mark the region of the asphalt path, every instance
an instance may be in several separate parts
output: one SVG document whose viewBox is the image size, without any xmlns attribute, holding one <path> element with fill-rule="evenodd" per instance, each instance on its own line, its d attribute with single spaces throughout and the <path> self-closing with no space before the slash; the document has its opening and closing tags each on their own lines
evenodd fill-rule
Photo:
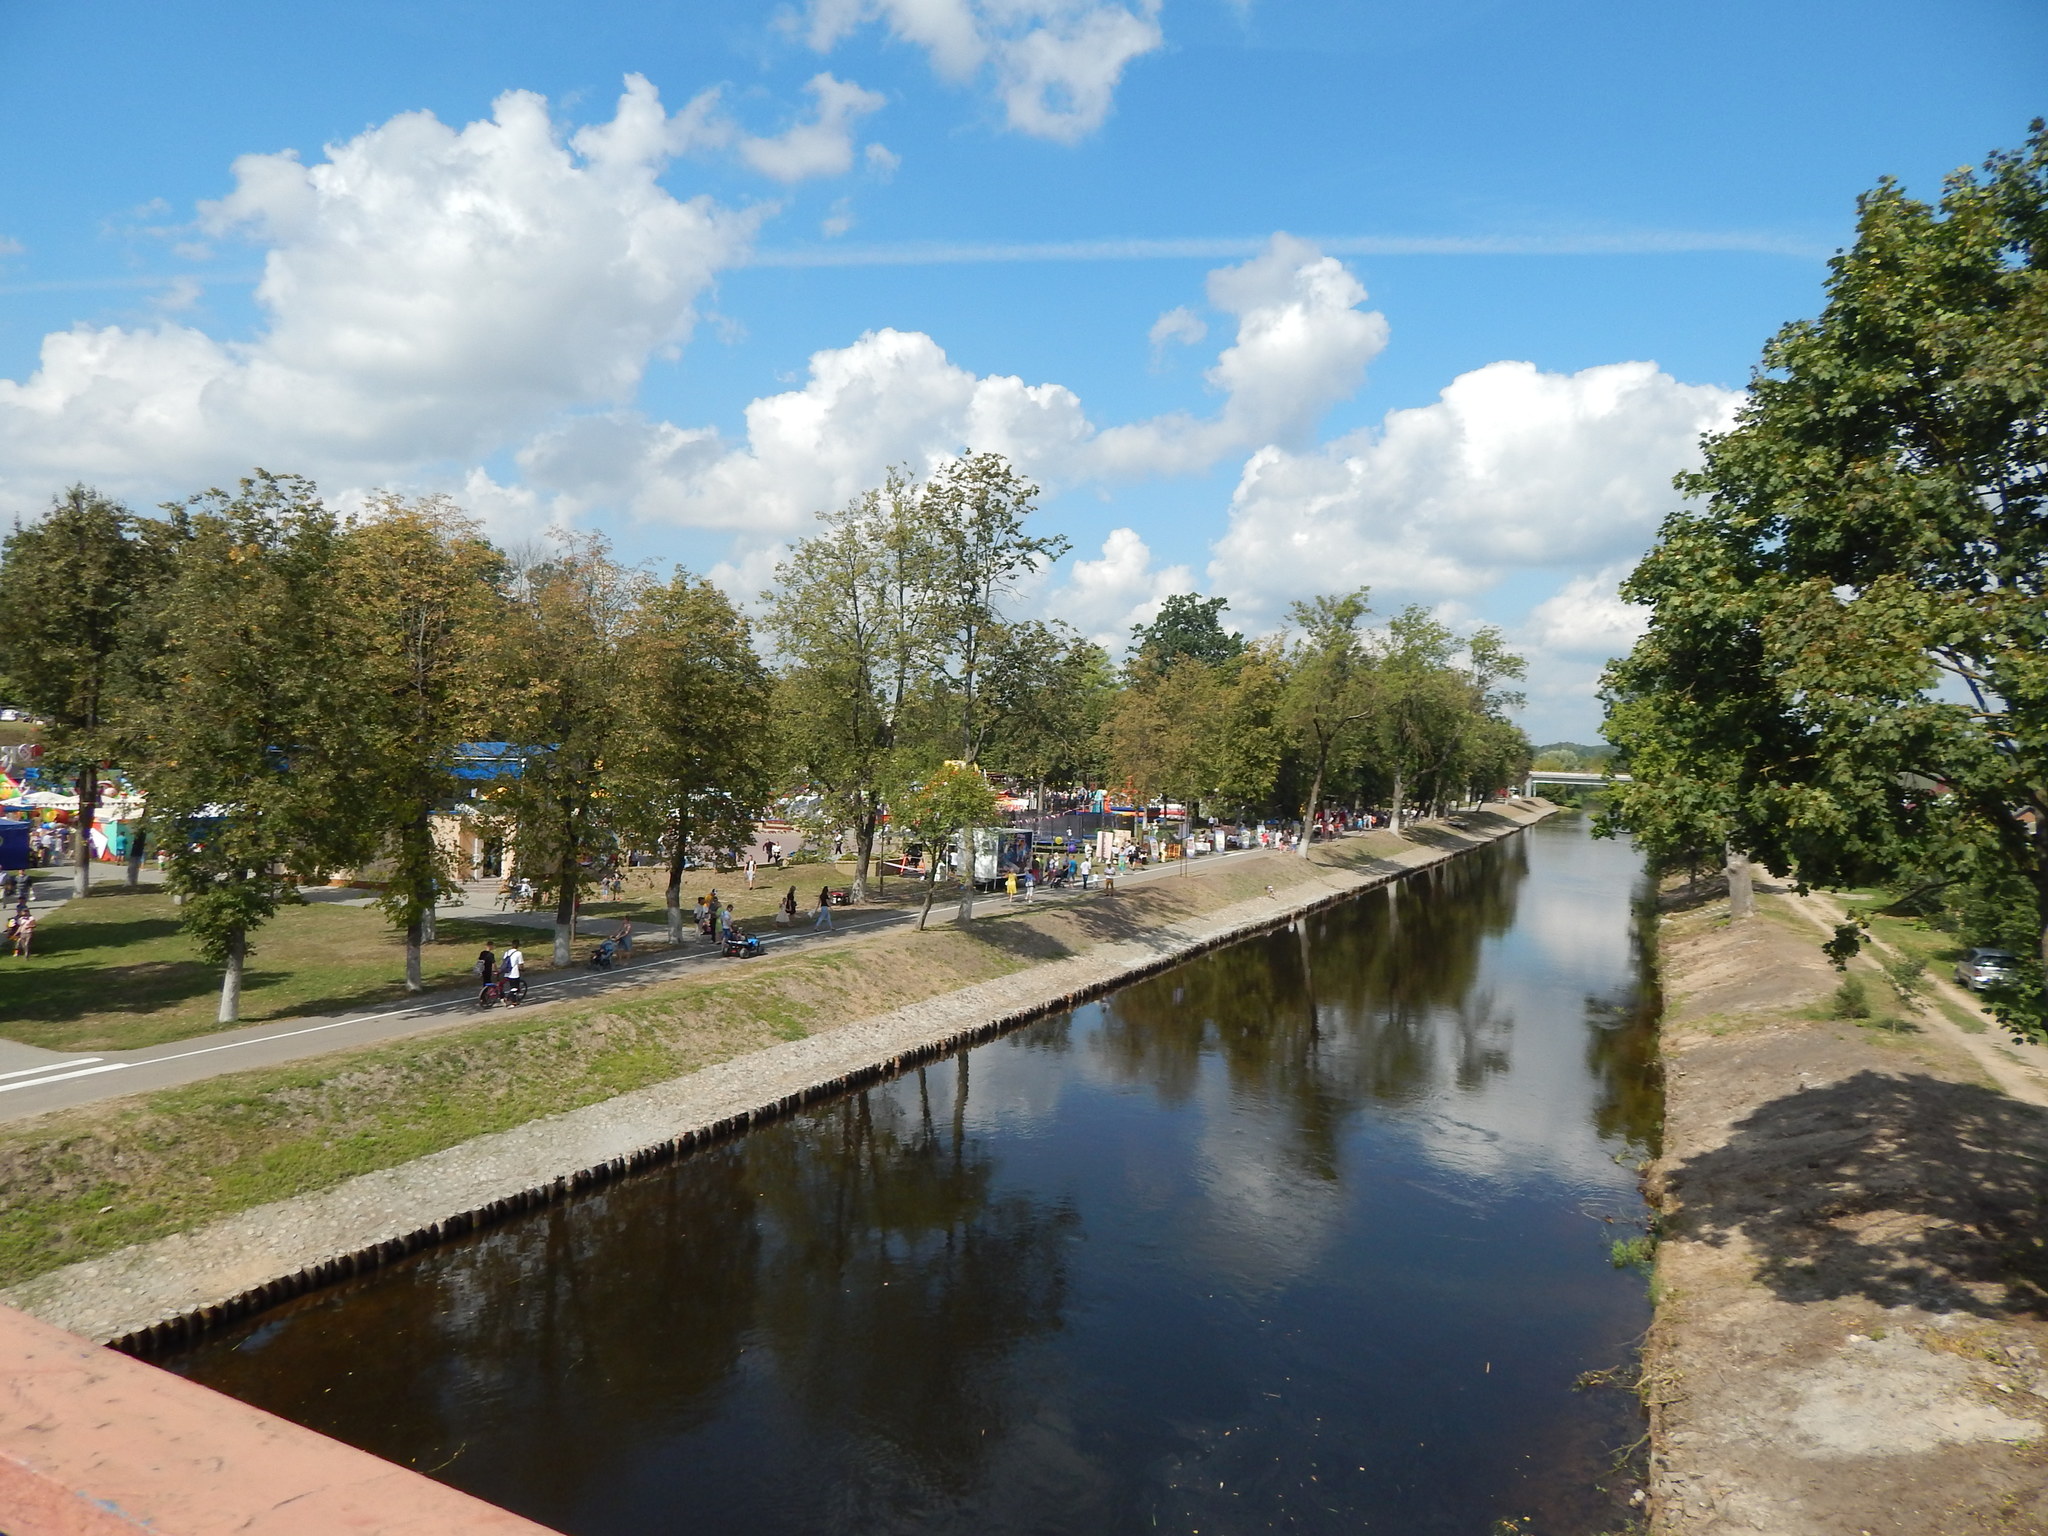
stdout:
<svg viewBox="0 0 2048 1536">
<path fill-rule="evenodd" d="M 304 1016 L 216 1032 L 138 1050 L 60 1053 L 0 1039 L 0 1122 L 17 1121 L 58 1109 L 185 1084 L 224 1074 L 412 1037 L 498 1015 L 479 1009 L 475 985 L 437 992 L 394 1005 L 331 1016 Z M 659 950 L 608 971 L 574 970 L 531 981 L 526 1006 L 595 996 L 661 981 L 696 966 L 731 963 L 717 946 L 687 938 L 682 951 Z M 915 922 L 916 909 L 869 913 L 854 909 L 835 909 L 833 934 L 863 934 Z M 764 949 L 831 937 L 806 926 L 797 931 L 759 933 Z M 1177 876 L 1178 865 L 1166 865 L 1116 877 L 1124 887 Z M 1203 866 L 1270 850 L 1249 849 L 1202 857 Z M 1034 900 L 1051 904 L 1078 898 L 1083 892 L 1043 892 Z M 933 907 L 933 921 L 952 921 L 953 901 Z M 1006 900 L 995 894 L 977 898 L 977 905 Z"/>
</svg>

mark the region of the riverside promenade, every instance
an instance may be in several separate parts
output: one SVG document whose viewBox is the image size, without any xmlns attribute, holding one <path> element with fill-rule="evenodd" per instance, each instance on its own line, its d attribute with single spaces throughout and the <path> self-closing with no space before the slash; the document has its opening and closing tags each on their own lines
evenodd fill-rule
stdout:
<svg viewBox="0 0 2048 1536">
<path fill-rule="evenodd" d="M 1554 812 L 1544 802 L 1511 802 L 1471 816 L 1466 828 L 1432 827 L 1431 841 L 1346 868 L 1329 867 L 1277 894 L 1252 899 L 745 1055 L 664 1082 L 468 1141 L 440 1152 L 41 1275 L 0 1292 L 0 1300 L 91 1338 L 143 1351 L 630 1171 L 1068 1006 L 1205 950 L 1488 844 Z"/>
<path fill-rule="evenodd" d="M 463 1026 L 479 1017 L 474 982 L 371 1008 L 271 1020 L 132 1050 L 57 1052 L 0 1037 L 0 1123 L 23 1120 L 49 1111 L 196 1082 L 222 1074 L 278 1065 Z M 681 948 L 669 948 L 661 936 L 643 933 L 638 958 L 601 973 L 582 969 L 539 972 L 531 984 L 527 1009 L 632 990 L 708 966 L 731 965 L 716 947 L 688 934 Z M 852 935 L 868 937 L 916 923 L 916 910 L 835 908 L 833 930 L 812 934 L 808 913 L 795 930 L 760 932 L 763 949 L 777 951 Z M 495 882 L 479 884 L 464 903 L 443 908 L 442 916 L 480 922 L 517 932 L 541 954 L 552 930 L 548 913 L 499 911 L 484 892 L 495 890 Z M 1120 889 L 1131 890 L 1184 874 L 1176 863 L 1116 877 Z M 1241 850 L 1204 856 L 1195 867 L 1201 871 L 1271 850 Z M 371 900 L 314 888 L 307 899 L 367 906 Z M 1033 899 L 1046 907 L 1088 898 L 1079 891 L 1042 892 Z M 616 919 L 585 918 L 578 927 L 588 936 L 615 929 Z M 956 911 L 950 899 L 930 913 L 933 927 L 953 922 Z M 1002 903 L 1000 894 L 979 898 L 976 909 L 985 914 Z M 47 906 L 61 906 L 63 897 L 49 897 Z"/>
</svg>

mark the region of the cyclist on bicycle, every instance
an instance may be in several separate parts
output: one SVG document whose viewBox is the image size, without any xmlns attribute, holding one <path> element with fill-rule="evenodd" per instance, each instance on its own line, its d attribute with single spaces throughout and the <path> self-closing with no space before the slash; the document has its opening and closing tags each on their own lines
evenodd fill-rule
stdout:
<svg viewBox="0 0 2048 1536">
<path fill-rule="evenodd" d="M 500 971 L 504 984 L 504 996 L 508 1004 L 515 1004 L 525 997 L 524 958 L 523 952 L 515 941 L 506 951 L 500 962 Z"/>
</svg>

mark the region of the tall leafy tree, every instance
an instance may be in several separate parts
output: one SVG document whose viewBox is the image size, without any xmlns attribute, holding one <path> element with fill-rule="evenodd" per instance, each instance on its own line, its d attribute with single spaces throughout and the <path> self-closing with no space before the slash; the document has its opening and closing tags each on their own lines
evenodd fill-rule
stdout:
<svg viewBox="0 0 2048 1536">
<path fill-rule="evenodd" d="M 233 493 L 211 490 L 177 509 L 181 536 L 159 611 L 163 646 L 136 714 L 137 774 L 147 791 L 150 821 L 169 856 L 169 884 L 182 900 L 182 923 L 208 959 L 224 968 L 219 1021 L 237 1020 L 250 934 L 327 869 L 355 863 L 370 847 L 374 803 L 359 781 L 367 745 L 353 596 L 340 585 L 342 531 L 309 480 L 259 470 Z"/>
<path fill-rule="evenodd" d="M 1804 881 L 1862 880 L 1882 873 L 1971 896 L 1977 943 L 2014 932 L 2032 961 L 2019 987 L 1994 1002 L 2016 1026 L 2042 1029 L 2041 967 L 2048 953 L 2048 368 L 2048 129 L 2038 120 L 2024 148 L 1950 177 L 1937 205 L 1915 199 L 1887 180 L 1860 200 L 1856 244 L 1832 262 L 1822 314 L 1784 327 L 1767 345 L 1734 429 L 1707 442 L 1703 467 L 1677 483 L 1698 502 L 1673 514 L 1623 592 L 1652 613 L 1643 641 L 1607 674 L 1611 735 L 1635 781 L 1619 791 L 1619 820 L 1671 848 L 1727 840 Z"/>
<path fill-rule="evenodd" d="M 943 848 L 957 835 L 963 840 L 961 920 L 972 917 L 973 867 L 972 829 L 992 824 L 997 818 L 997 794 L 984 774 L 972 765 L 950 761 L 897 797 L 892 806 L 892 816 L 910 835 L 921 839 L 927 848 L 924 895 L 917 926 L 921 932 L 927 925 Z"/>
<path fill-rule="evenodd" d="M 1183 654 L 1160 670 L 1140 668 L 1111 704 L 1100 737 L 1112 778 L 1126 787 L 1139 803 L 1155 797 L 1182 802 L 1184 835 L 1201 803 L 1247 806 L 1263 801 L 1271 792 L 1279 765 L 1283 732 L 1277 720 L 1285 662 L 1271 646 L 1255 646 L 1217 665 Z"/>
<path fill-rule="evenodd" d="M 1247 649 L 1243 634 L 1223 629 L 1221 615 L 1229 603 L 1222 597 L 1205 598 L 1195 593 L 1171 595 L 1163 600 L 1159 612 L 1149 624 L 1133 626 L 1130 659 L 1134 673 L 1143 670 L 1163 671 L 1185 656 L 1213 666 L 1228 662 Z"/>
<path fill-rule="evenodd" d="M 519 870 L 554 907 L 554 964 L 569 965 L 577 908 L 619 850 L 620 832 L 630 825 L 631 808 L 611 779 L 630 746 L 629 722 L 618 697 L 627 683 L 626 652 L 646 578 L 616 562 L 600 537 L 563 537 L 553 553 L 514 572 L 498 640 L 495 714 L 520 766 L 516 777 L 505 780 L 492 805 L 507 825 Z"/>
<path fill-rule="evenodd" d="M 937 585 L 938 554 L 914 484 L 892 471 L 883 486 L 865 493 L 837 512 L 820 515 L 821 531 L 798 543 L 777 570 L 778 588 L 764 597 L 783 666 L 775 706 L 786 762 L 855 834 L 854 899 L 863 900 L 889 789 L 915 776 L 906 759 L 931 708 L 936 660 L 951 622 Z"/>
<path fill-rule="evenodd" d="M 1021 578 L 1060 557 L 1070 547 L 1064 537 L 1031 535 L 1024 524 L 1035 507 L 1037 487 L 1019 476 L 1001 454 L 970 454 L 939 466 L 916 499 L 923 531 L 936 558 L 932 608 L 943 624 L 944 678 L 957 713 L 959 761 L 974 763 L 986 742 L 992 721 L 981 697 L 984 674 L 1005 630 L 1002 606 Z"/>
<path fill-rule="evenodd" d="M 457 877 L 452 848 L 434 835 L 434 818 L 457 801 L 456 748 L 484 729 L 495 681 L 490 642 L 500 620 L 503 558 L 452 503 L 437 496 L 410 502 L 386 495 L 341 540 L 338 575 L 356 631 L 346 665 L 358 675 L 366 748 L 357 779 L 381 838 L 380 855 L 391 871 L 379 903 L 405 938 L 405 986 L 420 991 L 422 943 L 430 941 L 437 899 Z"/>
<path fill-rule="evenodd" d="M 1466 702 L 1451 666 L 1457 643 L 1450 629 L 1413 604 L 1391 619 L 1380 639 L 1380 678 L 1382 705 L 1377 752 L 1391 779 L 1391 825 L 1400 830 L 1410 796 L 1455 754 Z"/>
<path fill-rule="evenodd" d="M 984 701 L 989 719 L 987 743 L 980 760 L 996 771 L 1014 775 L 1037 785 L 1041 806 L 1049 783 L 1071 783 L 1099 775 L 1098 736 L 1115 688 L 1114 671 L 1103 649 L 1060 622 L 1026 621 L 1005 626 L 992 646 L 984 670 Z"/>
<path fill-rule="evenodd" d="M 1379 701 L 1378 676 L 1358 626 L 1369 610 L 1367 591 L 1362 588 L 1347 594 L 1321 596 L 1291 605 L 1290 618 L 1300 632 L 1289 654 L 1281 717 L 1296 750 L 1302 754 L 1309 768 L 1309 783 L 1303 808 L 1303 835 L 1298 849 L 1302 858 L 1309 857 L 1312 831 L 1334 754 L 1339 761 L 1365 739 Z"/>
<path fill-rule="evenodd" d="M 757 822 L 773 795 L 774 750 L 768 722 L 773 681 L 755 649 L 748 621 L 717 586 L 678 568 L 667 583 L 651 586 L 642 594 L 625 639 L 625 685 L 613 695 L 627 714 L 628 741 L 619 758 L 620 791 L 638 835 L 663 850 L 668 860 L 665 911 L 672 944 L 683 938 L 682 883 L 689 856 L 694 848 L 731 849 L 750 843 Z"/>
<path fill-rule="evenodd" d="M 0 697 L 25 708 L 41 722 L 46 764 L 71 778 L 79 801 L 75 893 L 86 896 L 91 878 L 90 830 L 97 811 L 102 762 L 122 760 L 122 685 L 132 674 L 142 606 L 151 601 L 164 576 L 167 546 L 163 525 L 147 525 L 123 507 L 83 485 L 73 485 L 36 522 L 16 526 L 0 548 Z"/>
</svg>

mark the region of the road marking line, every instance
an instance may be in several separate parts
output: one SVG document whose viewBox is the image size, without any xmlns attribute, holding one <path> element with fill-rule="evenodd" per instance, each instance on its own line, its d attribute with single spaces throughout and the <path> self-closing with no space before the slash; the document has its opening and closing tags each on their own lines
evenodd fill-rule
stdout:
<svg viewBox="0 0 2048 1536">
<path fill-rule="evenodd" d="M 99 1057 L 88 1057 L 61 1060 L 47 1063 L 42 1066 L 0 1073 L 0 1080 L 23 1077 L 66 1068 L 83 1066 L 104 1059 Z"/>
<path fill-rule="evenodd" d="M 25 1081 L 0 1084 L 0 1093 L 35 1088 L 51 1083 L 126 1069 L 132 1064 L 117 1062 Z"/>
</svg>

